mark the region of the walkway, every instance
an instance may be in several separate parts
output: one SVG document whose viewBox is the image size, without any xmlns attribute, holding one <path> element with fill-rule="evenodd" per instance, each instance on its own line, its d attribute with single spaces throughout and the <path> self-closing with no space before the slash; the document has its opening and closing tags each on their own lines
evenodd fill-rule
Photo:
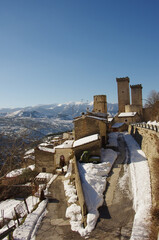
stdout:
<svg viewBox="0 0 159 240">
<path fill-rule="evenodd" d="M 119 138 L 119 149 L 120 153 L 116 161 L 111 175 L 107 180 L 107 186 L 105 194 L 105 200 L 103 206 L 99 208 L 100 215 L 99 220 L 95 229 L 90 235 L 89 239 L 94 240 L 98 239 L 99 240 L 126 240 L 130 239 L 133 222 L 134 216 L 134 211 L 132 208 L 132 199 L 131 194 L 129 190 L 130 186 L 129 178 L 126 179 L 124 193 L 119 187 L 119 180 L 126 174 L 124 170 L 124 164 L 126 157 L 126 145 L 121 135 Z"/>
<path fill-rule="evenodd" d="M 64 180 L 64 176 L 58 176 L 58 178 L 54 181 L 50 187 L 49 191 L 51 192 L 51 197 L 47 206 L 47 213 L 43 220 L 39 229 L 36 236 L 36 240 L 63 240 L 74 239 L 79 240 L 84 239 L 80 237 L 78 233 L 71 231 L 69 220 L 65 218 L 65 214 L 67 206 L 66 199 L 64 191 L 64 189 L 62 181 Z"/>
</svg>

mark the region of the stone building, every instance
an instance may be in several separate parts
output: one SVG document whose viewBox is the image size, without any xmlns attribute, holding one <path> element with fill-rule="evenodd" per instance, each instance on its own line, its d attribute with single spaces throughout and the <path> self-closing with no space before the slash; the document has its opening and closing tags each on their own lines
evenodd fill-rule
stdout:
<svg viewBox="0 0 159 240">
<path fill-rule="evenodd" d="M 99 96 L 94 96 L 94 104 L 93 111 L 91 112 L 87 112 L 85 115 L 84 113 L 80 116 L 74 119 L 74 130 L 75 140 L 95 134 L 98 134 L 100 139 L 100 143 L 101 147 L 105 147 L 106 142 L 107 138 L 107 107 L 106 96 L 104 95 L 97 95 Z"/>
<path fill-rule="evenodd" d="M 64 165 L 68 165 L 69 159 L 70 161 L 72 154 L 73 156 L 73 142 L 75 141 L 71 140 L 66 140 L 63 144 L 59 145 L 54 148 L 55 149 L 54 158 L 54 163 L 56 167 L 57 169 L 57 167 L 61 167 L 61 163 L 62 161 Z"/>
<path fill-rule="evenodd" d="M 114 118 L 115 122 L 125 122 L 127 125 L 133 123 L 137 122 L 141 122 L 143 119 L 143 115 L 142 96 L 142 86 L 141 84 L 133 85 L 130 86 L 131 88 L 131 104 L 130 104 L 129 84 L 130 79 L 127 77 L 123 78 L 116 78 L 118 90 L 118 104 L 119 110 L 118 115 Z"/>
<path fill-rule="evenodd" d="M 94 97 L 94 101 L 93 112 L 97 113 L 101 113 L 106 114 L 107 112 L 107 106 L 106 95 L 95 95 Z"/>
<path fill-rule="evenodd" d="M 116 78 L 118 89 L 118 105 L 119 113 L 124 112 L 125 112 L 125 105 L 130 105 L 130 101 L 129 86 L 129 77 L 125 77 L 121 78 Z"/>
<path fill-rule="evenodd" d="M 35 150 L 35 170 L 38 172 L 42 172 L 53 173 L 56 167 L 55 165 L 54 156 L 55 150 L 50 148 L 38 146 Z"/>
</svg>

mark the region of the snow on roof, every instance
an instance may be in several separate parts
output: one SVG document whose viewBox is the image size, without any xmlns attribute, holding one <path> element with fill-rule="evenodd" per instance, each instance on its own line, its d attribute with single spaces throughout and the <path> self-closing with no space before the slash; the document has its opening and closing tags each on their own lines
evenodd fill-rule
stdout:
<svg viewBox="0 0 159 240">
<path fill-rule="evenodd" d="M 66 140 L 63 144 L 56 146 L 55 149 L 60 148 L 72 148 L 74 140 Z"/>
<path fill-rule="evenodd" d="M 54 148 L 50 148 L 38 146 L 38 149 L 42 151 L 53 153 L 55 153 L 55 149 Z"/>
<path fill-rule="evenodd" d="M 94 116 L 88 115 L 85 117 L 93 118 L 98 120 L 105 121 L 108 119 L 101 117 Z"/>
<path fill-rule="evenodd" d="M 49 146 L 50 144 L 51 143 L 44 142 L 40 144 L 38 145 L 40 146 L 44 146 L 42 147 L 46 146 Z"/>
<path fill-rule="evenodd" d="M 34 149 L 31 149 L 26 152 L 25 151 L 25 155 L 28 155 L 34 153 Z"/>
<path fill-rule="evenodd" d="M 9 177 L 7 178 L 11 177 L 15 177 L 20 175 L 27 169 L 31 169 L 33 171 L 35 169 L 35 165 L 33 164 L 34 165 L 30 165 L 26 168 L 22 168 L 13 170 L 6 175 L 6 177 Z"/>
<path fill-rule="evenodd" d="M 38 178 L 42 178 L 43 179 L 44 178 L 50 180 L 53 176 L 53 174 L 51 173 L 42 172 L 40 173 L 35 177 Z"/>
<path fill-rule="evenodd" d="M 84 117 L 92 118 L 98 120 L 102 121 L 106 121 L 108 119 L 101 117 L 90 115 L 84 115 Z M 75 118 L 74 117 L 74 121 L 76 121 L 83 118 L 83 114 L 82 116 Z"/>
<path fill-rule="evenodd" d="M 136 112 L 123 112 L 119 114 L 118 117 L 132 117 L 136 115 Z"/>
<path fill-rule="evenodd" d="M 113 119 L 113 117 L 108 117 L 108 122 L 111 122 Z"/>
<path fill-rule="evenodd" d="M 86 144 L 91 142 L 96 141 L 99 139 L 99 135 L 97 134 L 93 134 L 95 135 L 92 135 L 85 137 L 79 139 L 74 142 L 73 147 L 75 147 Z"/>
<path fill-rule="evenodd" d="M 112 128 L 118 128 L 124 125 L 124 123 L 116 123 L 112 125 Z"/>
</svg>

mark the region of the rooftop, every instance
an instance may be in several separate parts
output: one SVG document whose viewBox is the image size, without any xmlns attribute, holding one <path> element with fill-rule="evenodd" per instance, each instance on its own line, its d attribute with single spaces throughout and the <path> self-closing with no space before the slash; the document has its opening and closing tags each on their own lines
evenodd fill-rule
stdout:
<svg viewBox="0 0 159 240">
<path fill-rule="evenodd" d="M 73 147 L 75 147 L 90 143 L 91 142 L 99 140 L 99 135 L 97 134 L 92 134 L 94 135 L 87 136 L 79 139 L 74 142 Z"/>
</svg>

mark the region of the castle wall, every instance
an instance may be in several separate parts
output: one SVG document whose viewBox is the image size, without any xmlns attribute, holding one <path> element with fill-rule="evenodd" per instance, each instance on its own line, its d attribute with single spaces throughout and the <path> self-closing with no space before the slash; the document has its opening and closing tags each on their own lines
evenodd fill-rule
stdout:
<svg viewBox="0 0 159 240">
<path fill-rule="evenodd" d="M 119 113 L 121 112 L 125 112 L 125 105 L 130 105 L 130 101 L 129 86 L 129 78 L 127 77 L 123 78 L 116 78 L 118 89 L 118 103 Z"/>
<path fill-rule="evenodd" d="M 134 125 L 129 125 L 129 127 L 128 131 L 135 139 L 136 140 L 143 151 L 145 153 L 146 157 L 150 159 L 159 158 L 159 143 L 158 145 L 159 139 L 159 133 L 152 130 L 139 127 L 138 127 Z"/>
<path fill-rule="evenodd" d="M 158 202 L 158 187 L 156 179 L 158 179 L 158 171 L 159 153 L 159 144 L 158 146 L 159 138 L 159 133 L 154 131 L 150 130 L 135 126 L 129 126 L 129 132 L 135 139 L 141 147 L 141 148 L 147 157 L 150 170 L 151 180 L 152 197 L 153 205 L 156 206 L 157 206 Z"/>
<path fill-rule="evenodd" d="M 94 96 L 94 101 L 93 112 L 96 112 L 107 113 L 107 106 L 106 95 L 98 95 Z"/>
</svg>

